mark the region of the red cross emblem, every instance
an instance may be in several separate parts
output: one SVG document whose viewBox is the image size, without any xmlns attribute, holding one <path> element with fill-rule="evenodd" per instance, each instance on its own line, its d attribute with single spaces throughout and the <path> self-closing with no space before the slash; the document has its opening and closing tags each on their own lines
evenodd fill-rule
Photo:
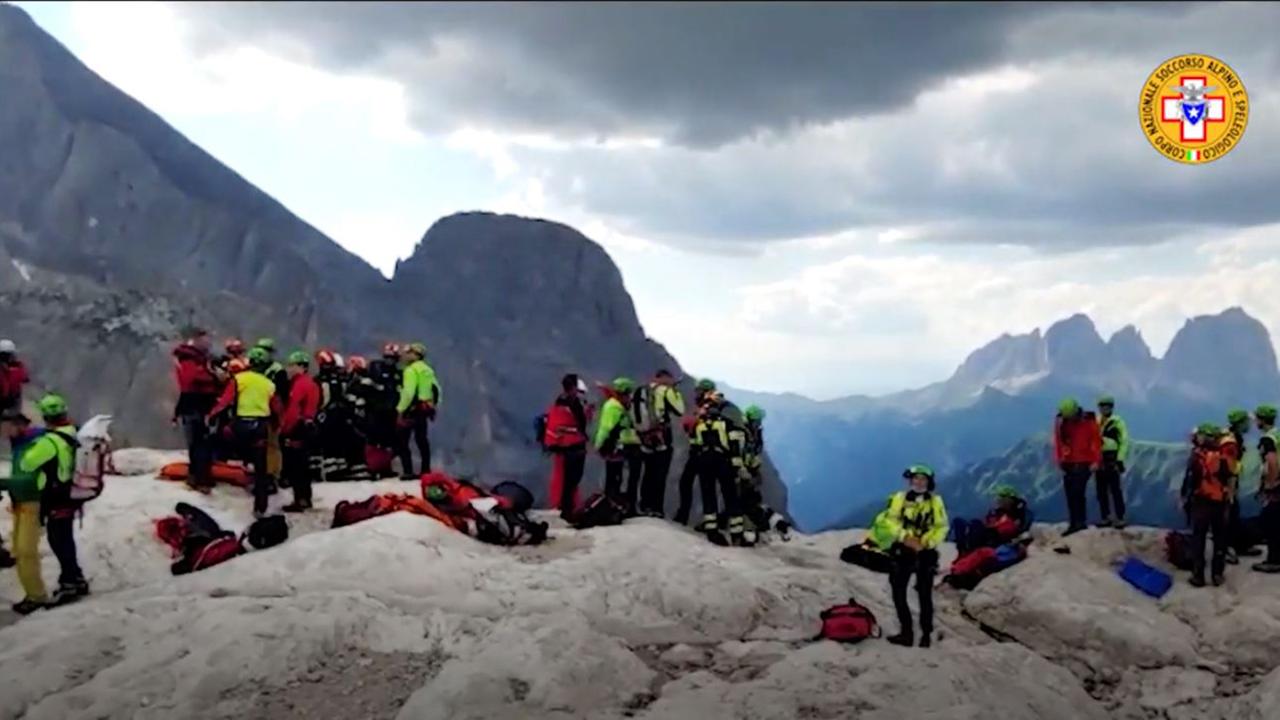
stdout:
<svg viewBox="0 0 1280 720">
<path fill-rule="evenodd" d="M 1160 121 L 1166 123 L 1180 123 L 1180 140 L 1185 143 L 1205 142 L 1207 137 L 1207 123 L 1224 123 L 1226 95 L 1204 95 L 1201 103 L 1183 105 L 1189 99 L 1179 94 L 1161 96 L 1162 103 Z M 1179 77 L 1179 85 L 1186 87 L 1195 87 L 1204 88 L 1207 84 L 1207 77 L 1202 75 L 1184 75 Z"/>
</svg>

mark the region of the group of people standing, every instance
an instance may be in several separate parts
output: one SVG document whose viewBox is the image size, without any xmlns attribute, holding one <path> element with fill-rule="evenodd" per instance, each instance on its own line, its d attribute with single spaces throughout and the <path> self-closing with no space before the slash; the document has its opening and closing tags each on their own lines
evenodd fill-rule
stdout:
<svg viewBox="0 0 1280 720">
<path fill-rule="evenodd" d="M 763 427 L 764 411 L 752 405 L 741 412 L 727 401 L 711 379 L 696 382 L 692 407 L 688 407 L 672 372 L 662 369 L 645 385 L 623 376 L 599 387 L 603 400 L 594 434 L 588 432 L 595 413 L 585 383 L 575 373 L 562 377 L 561 392 L 542 420 L 542 445 L 553 457 L 550 500 L 565 519 L 571 519 L 578 508 L 577 494 L 584 474 L 588 452 L 592 446 L 605 463 L 604 494 L 624 508 L 626 514 L 665 518 L 667 484 L 674 455 L 674 440 L 677 427 L 688 437 L 689 453 L 679 481 L 679 504 L 674 520 L 686 525 L 692 511 L 694 483 L 700 486 L 703 515 L 698 527 L 711 541 L 723 545 L 755 545 L 762 531 L 775 530 L 786 536 L 790 525 L 764 503 L 762 492 Z"/>
<path fill-rule="evenodd" d="M 184 431 L 189 456 L 188 485 L 205 493 L 213 484 L 212 470 L 215 459 L 239 458 L 253 471 L 254 515 L 263 516 L 276 486 L 291 487 L 294 501 L 283 508 L 287 513 L 311 510 L 313 481 L 362 480 L 391 476 L 391 459 L 398 456 L 403 479 L 417 479 L 410 442 L 417 446 L 422 472 L 430 471 L 431 459 L 429 430 L 441 401 L 441 386 L 427 360 L 423 344 L 385 345 L 379 358 L 370 363 L 358 355 L 345 358 L 327 349 L 312 354 L 298 349 L 278 362 L 274 340 L 265 337 L 248 349 L 237 338 L 226 341 L 223 356 L 212 356 L 207 331 L 194 328 L 174 351 L 179 395 L 173 419 Z"/>
<path fill-rule="evenodd" d="M 79 565 L 74 530 L 79 504 L 71 497 L 70 486 L 74 470 L 77 427 L 70 419 L 66 400 L 55 394 L 45 394 L 35 405 L 42 422 L 37 426 L 23 410 L 23 387 L 30 381 L 26 368 L 17 355 L 16 345 L 4 338 L 0 343 L 0 426 L 11 447 L 11 470 L 8 478 L 3 479 L 3 489 L 9 494 L 13 516 L 12 555 L 0 542 L 0 568 L 15 568 L 25 597 L 12 606 L 12 610 L 23 615 L 45 608 L 72 602 L 89 594 L 89 586 Z M 49 545 L 60 565 L 58 588 L 50 594 L 44 582 L 40 563 L 39 550 L 42 525 Z"/>
<path fill-rule="evenodd" d="M 1191 451 L 1179 496 L 1191 527 L 1193 564 L 1191 584 L 1198 587 L 1206 586 L 1206 564 L 1210 573 L 1208 580 L 1216 586 L 1223 584 L 1226 565 L 1238 562 L 1238 556 L 1260 554 L 1241 514 L 1241 482 L 1244 469 L 1245 437 L 1254 424 L 1262 435 L 1257 446 L 1262 469 L 1257 496 L 1263 507 L 1258 523 L 1267 546 L 1267 559 L 1253 566 L 1254 571 L 1280 574 L 1280 465 L 1276 459 L 1280 437 L 1276 430 L 1277 409 L 1263 404 L 1252 414 L 1242 408 L 1229 411 L 1225 428 L 1213 422 L 1201 423 L 1191 435 Z M 1073 397 L 1061 401 L 1053 432 L 1055 457 L 1063 473 L 1069 516 L 1068 536 L 1087 528 L 1086 486 L 1090 477 L 1095 477 L 1102 526 L 1125 526 L 1125 504 L 1122 483 L 1129 447 L 1129 436 L 1124 421 L 1115 414 L 1115 399 L 1105 396 L 1099 400 L 1097 414 L 1083 409 Z M 1212 561 L 1206 562 L 1205 551 L 1209 534 L 1213 537 Z"/>
</svg>

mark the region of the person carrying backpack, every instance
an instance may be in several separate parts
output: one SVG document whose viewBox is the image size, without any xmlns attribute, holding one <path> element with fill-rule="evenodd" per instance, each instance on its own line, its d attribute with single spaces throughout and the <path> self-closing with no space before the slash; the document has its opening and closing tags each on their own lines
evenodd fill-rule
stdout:
<svg viewBox="0 0 1280 720">
<path fill-rule="evenodd" d="M 730 435 L 730 430 L 740 422 L 730 414 L 731 409 L 721 393 L 715 391 L 705 403 L 694 430 L 699 441 L 700 453 L 698 472 L 703 510 L 703 519 L 699 529 L 714 543 L 720 545 L 745 545 L 745 521 L 738 491 L 738 468 L 740 464 L 740 455 Z M 721 531 L 717 498 L 717 487 L 723 497 L 728 537 Z"/>
<path fill-rule="evenodd" d="M 404 369 L 400 396 L 396 408 L 399 418 L 399 433 L 398 450 L 401 454 L 402 479 L 409 480 L 418 479 L 413 470 L 412 456 L 409 444 L 411 436 L 419 451 L 422 473 L 431 472 L 431 449 L 428 432 L 429 423 L 434 421 L 441 399 L 441 388 L 434 370 L 425 362 L 426 348 L 422 343 L 412 343 L 403 351 L 408 363 Z"/>
<path fill-rule="evenodd" d="M 188 452 L 188 485 L 204 493 L 215 484 L 209 473 L 214 459 L 215 441 L 206 418 L 221 390 L 222 384 L 216 377 L 211 364 L 208 335 L 204 329 L 194 328 L 188 333 L 189 338 L 173 350 L 176 377 L 179 393 L 173 414 L 173 422 L 181 427 Z"/>
<path fill-rule="evenodd" d="M 1101 460 L 1095 472 L 1095 482 L 1101 518 L 1100 526 L 1122 528 L 1126 526 L 1126 511 L 1122 481 L 1130 445 L 1126 422 L 1118 415 L 1114 413 L 1115 399 L 1108 395 L 1098 399 L 1099 427 L 1101 438 Z M 1115 514 L 1111 514 L 1113 505 Z"/>
<path fill-rule="evenodd" d="M 588 388 L 576 373 L 565 374 L 561 381 L 561 391 L 548 411 L 542 446 L 552 454 L 553 469 L 549 488 L 550 500 L 559 511 L 562 519 L 571 521 L 577 509 L 576 499 L 585 468 L 587 453 L 589 409 L 583 402 Z"/>
<path fill-rule="evenodd" d="M 623 480 L 624 466 L 633 461 L 638 450 L 639 439 L 635 430 L 629 407 L 635 384 L 630 378 L 618 377 L 607 387 L 602 388 L 607 398 L 602 406 L 594 440 L 597 451 L 605 461 L 606 471 L 604 490 L 605 495 L 626 507 L 625 497 L 632 493 L 623 491 Z M 633 473 L 628 483 L 633 484 L 638 480 L 638 473 Z"/>
<path fill-rule="evenodd" d="M 1209 532 L 1213 534 L 1212 582 L 1215 587 L 1223 584 L 1227 546 L 1226 527 L 1228 506 L 1231 501 L 1230 472 L 1223 460 L 1219 448 L 1219 440 L 1223 433 L 1222 429 L 1211 423 L 1203 423 L 1197 428 L 1193 438 L 1193 448 L 1189 459 L 1180 493 L 1182 504 L 1192 527 L 1192 573 L 1190 584 L 1195 587 L 1205 587 L 1205 549 Z"/>
<path fill-rule="evenodd" d="M 10 498 L 13 518 L 12 545 L 17 575 L 25 597 L 11 607 L 16 614 L 25 615 L 50 606 L 51 602 L 42 576 L 39 554 L 41 522 L 41 480 L 38 472 L 22 470 L 22 461 L 26 452 L 43 431 L 32 428 L 30 420 L 18 408 L 9 408 L 0 418 L 5 434 L 13 448 L 11 477 L 4 484 Z"/>
<path fill-rule="evenodd" d="M 742 544 L 749 546 L 756 544 L 760 533 L 775 530 L 784 541 L 789 540 L 790 524 L 784 517 L 765 504 L 762 489 L 763 482 L 762 471 L 764 448 L 763 422 L 766 412 L 761 408 L 752 404 L 743 411 L 743 423 L 732 423 L 730 437 L 737 455 L 736 463 L 739 500 L 746 520 Z"/>
<path fill-rule="evenodd" d="M 644 458 L 642 484 L 640 490 L 640 514 L 647 517 L 662 518 L 665 514 L 665 492 L 674 452 L 672 426 L 685 412 L 685 404 L 672 373 L 665 369 L 660 369 L 647 387 L 636 389 L 637 396 L 644 395 L 636 406 L 644 408 L 644 424 L 639 427 Z"/>
<path fill-rule="evenodd" d="M 315 352 L 316 375 L 314 379 L 320 394 L 318 413 L 315 419 L 317 435 L 316 449 L 321 470 L 319 477 L 329 482 L 349 480 L 349 437 L 353 430 L 351 423 L 351 409 L 347 401 L 347 378 L 343 368 L 339 367 L 337 357 L 329 349 Z"/>
<path fill-rule="evenodd" d="M 78 563 L 74 529 L 75 517 L 83 504 L 71 497 L 76 462 L 77 430 L 68 418 L 68 408 L 65 400 L 57 394 L 48 394 L 40 399 L 37 406 L 45 424 L 45 431 L 33 440 L 23 453 L 18 465 L 21 473 L 36 473 L 40 497 L 40 513 L 45 523 L 48 543 L 60 565 L 59 587 L 52 596 L 52 604 L 59 605 L 75 601 L 89 594 L 89 586 Z"/>
<path fill-rule="evenodd" d="M 269 429 L 275 417 L 279 416 L 281 407 L 276 385 L 262 373 L 272 365 L 269 354 L 259 346 L 248 351 L 248 367 L 243 361 L 233 360 L 230 365 L 235 373 L 209 415 L 211 419 L 227 411 L 232 417 L 234 436 L 242 457 L 253 466 L 254 515 L 258 518 L 265 516 L 268 508 L 268 499 L 273 489 L 273 483 L 267 467 Z"/>
<path fill-rule="evenodd" d="M 890 573 L 891 591 L 900 626 L 900 633 L 887 639 L 892 644 L 908 647 L 914 645 L 914 628 L 906 593 L 908 584 L 914 574 L 919 605 L 921 637 L 919 647 L 930 647 L 933 628 L 933 581 L 939 562 L 938 548 L 948 533 L 947 513 L 941 496 L 937 494 L 933 470 L 925 465 L 912 465 L 903 472 L 909 488 L 891 496 L 887 509 L 878 521 L 882 526 L 878 532 L 892 540 L 890 554 L 893 564 Z"/>
<path fill-rule="evenodd" d="M 1261 475 L 1258 496 L 1262 503 L 1261 523 L 1267 546 L 1267 554 L 1264 561 L 1253 566 L 1254 571 L 1270 574 L 1280 573 L 1280 432 L 1276 428 L 1277 410 L 1274 406 L 1262 405 L 1255 410 L 1256 425 L 1262 434 L 1259 443 L 1259 453 L 1261 461 Z"/>
</svg>

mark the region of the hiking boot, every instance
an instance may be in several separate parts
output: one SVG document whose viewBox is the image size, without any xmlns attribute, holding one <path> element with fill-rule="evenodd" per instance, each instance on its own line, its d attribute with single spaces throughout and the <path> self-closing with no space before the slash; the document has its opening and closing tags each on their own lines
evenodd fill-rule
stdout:
<svg viewBox="0 0 1280 720">
<path fill-rule="evenodd" d="M 16 566 L 16 561 L 10 553 L 5 548 L 0 548 L 0 569 L 10 568 Z"/>
<path fill-rule="evenodd" d="M 28 598 L 24 598 L 23 600 L 11 606 L 12 611 L 20 615 L 28 615 L 39 610 L 48 608 L 52 605 L 47 601 L 39 601 Z"/>
<path fill-rule="evenodd" d="M 312 503 L 308 501 L 296 501 L 282 507 L 284 513 L 302 513 L 311 510 L 313 507 Z"/>
<path fill-rule="evenodd" d="M 900 633 L 898 634 L 887 638 L 887 642 L 896 645 L 904 647 L 913 647 L 915 643 L 913 635 L 909 633 Z"/>
<path fill-rule="evenodd" d="M 730 539 L 722 532 L 718 530 L 714 530 L 706 531 L 705 533 L 709 541 L 716 545 L 723 547 L 729 547 L 731 544 Z"/>
<path fill-rule="evenodd" d="M 1201 575 L 1194 575 L 1190 578 L 1189 583 L 1190 585 L 1197 588 L 1202 588 L 1206 586 L 1205 578 Z"/>
<path fill-rule="evenodd" d="M 1211 579 L 1212 585 L 1215 587 L 1220 587 L 1225 583 L 1225 578 L 1221 575 L 1213 575 Z"/>
<path fill-rule="evenodd" d="M 90 589 L 86 580 L 81 579 L 67 583 L 60 583 L 59 587 L 54 593 L 52 599 L 52 604 L 58 606 L 74 602 L 90 594 Z"/>
<path fill-rule="evenodd" d="M 738 537 L 738 544 L 744 547 L 754 547 L 758 542 L 758 534 L 754 531 L 746 531 Z"/>
<path fill-rule="evenodd" d="M 919 643 L 918 647 L 923 648 L 931 648 L 931 637 L 928 633 L 922 636 L 922 637 Z"/>
<path fill-rule="evenodd" d="M 679 508 L 674 516 L 672 521 L 676 524 L 683 526 L 687 526 L 689 521 L 689 510 L 683 508 Z"/>
<path fill-rule="evenodd" d="M 1081 525 L 1079 526 L 1070 526 L 1061 536 L 1065 538 L 1087 529 L 1086 526 Z"/>
<path fill-rule="evenodd" d="M 740 547 L 746 546 L 746 541 L 745 534 L 741 532 L 736 533 L 731 533 L 729 537 L 731 546 Z M 751 545 L 755 545 L 753 541 Z"/>
<path fill-rule="evenodd" d="M 1116 529 L 1124 529 L 1127 525 L 1127 521 L 1123 516 L 1113 521 L 1112 526 Z"/>
<path fill-rule="evenodd" d="M 413 481 L 418 480 L 418 476 L 411 474 L 406 473 L 401 475 L 400 478 L 401 481 Z"/>
<path fill-rule="evenodd" d="M 1098 528 L 1108 528 L 1113 527 L 1115 522 L 1112 518 L 1106 517 L 1099 522 L 1095 527 Z"/>
<path fill-rule="evenodd" d="M 1280 563 L 1263 562 L 1262 563 L 1258 563 L 1252 566 L 1252 569 L 1257 572 L 1269 574 L 1273 574 L 1280 573 Z"/>
</svg>

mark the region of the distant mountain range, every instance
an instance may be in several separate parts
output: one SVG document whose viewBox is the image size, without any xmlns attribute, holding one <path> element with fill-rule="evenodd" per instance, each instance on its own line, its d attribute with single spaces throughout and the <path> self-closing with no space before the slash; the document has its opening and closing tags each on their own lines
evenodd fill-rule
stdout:
<svg viewBox="0 0 1280 720">
<path fill-rule="evenodd" d="M 791 490 L 791 509 L 803 528 L 841 527 L 866 504 L 877 502 L 900 483 L 901 468 L 914 462 L 930 462 L 942 475 L 958 473 L 975 462 L 1002 456 L 1022 441 L 1048 430 L 1060 398 L 1071 394 L 1090 406 L 1100 394 L 1113 394 L 1136 439 L 1182 442 L 1191 426 L 1206 419 L 1223 419 L 1228 408 L 1280 399 L 1280 370 L 1267 328 L 1239 307 L 1218 314 L 1190 319 L 1176 335 L 1163 358 L 1155 358 L 1137 330 L 1128 326 L 1104 341 L 1087 315 L 1074 315 L 1050 326 L 1046 332 L 1002 336 L 973 352 L 947 380 L 921 388 L 879 397 L 858 396 L 820 402 L 796 396 L 732 391 L 738 402 L 759 404 L 769 411 L 768 436 L 773 456 Z"/>
</svg>

